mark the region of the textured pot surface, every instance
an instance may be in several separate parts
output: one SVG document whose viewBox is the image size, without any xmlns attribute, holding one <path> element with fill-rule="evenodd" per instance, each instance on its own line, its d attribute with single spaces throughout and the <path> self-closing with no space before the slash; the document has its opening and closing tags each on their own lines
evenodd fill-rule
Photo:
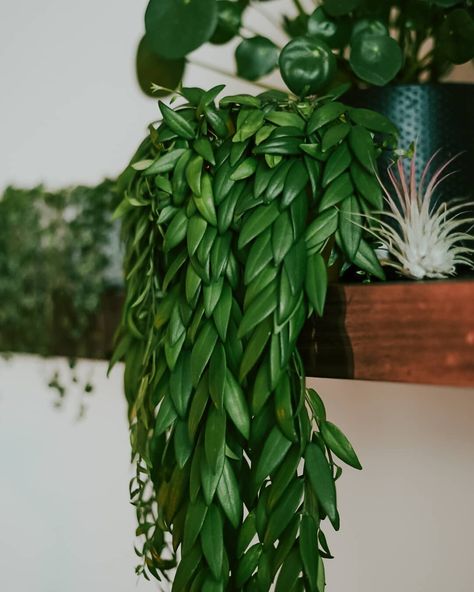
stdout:
<svg viewBox="0 0 474 592">
<path fill-rule="evenodd" d="M 455 84 L 396 85 L 349 92 L 344 98 L 347 102 L 355 106 L 374 109 L 388 116 L 400 130 L 401 146 L 406 149 L 413 140 L 417 141 L 418 176 L 421 176 L 422 166 L 436 150 L 442 149 L 437 163 L 459 154 L 451 169 L 458 171 L 447 179 L 440 188 L 440 199 L 449 199 L 473 196 L 474 176 L 474 84 Z"/>
</svg>

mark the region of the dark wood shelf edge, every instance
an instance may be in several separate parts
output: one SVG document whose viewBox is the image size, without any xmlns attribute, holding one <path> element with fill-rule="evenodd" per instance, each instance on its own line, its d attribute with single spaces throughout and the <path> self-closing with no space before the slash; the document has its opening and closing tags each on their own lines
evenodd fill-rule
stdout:
<svg viewBox="0 0 474 592">
<path fill-rule="evenodd" d="M 300 341 L 300 349 L 308 376 L 455 386 L 474 386 L 474 280 L 438 280 L 426 282 L 404 282 L 361 285 L 332 285 L 329 289 L 325 317 L 308 322 Z"/>
</svg>

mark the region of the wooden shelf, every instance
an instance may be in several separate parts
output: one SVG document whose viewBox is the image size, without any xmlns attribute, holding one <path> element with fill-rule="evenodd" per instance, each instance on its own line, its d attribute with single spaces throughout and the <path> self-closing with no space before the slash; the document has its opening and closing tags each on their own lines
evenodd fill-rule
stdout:
<svg viewBox="0 0 474 592">
<path fill-rule="evenodd" d="M 305 328 L 300 341 L 300 348 L 308 376 L 459 386 L 474 386 L 474 280 L 451 280 L 443 281 L 386 283 L 365 285 L 332 285 L 329 291 L 325 318 L 312 321 Z"/>
<path fill-rule="evenodd" d="M 458 386 L 474 386 L 474 280 L 450 280 L 446 281 L 386 283 L 364 285 L 360 284 L 334 284 L 329 287 L 325 318 L 311 320 L 304 329 L 300 339 L 299 346 L 308 376 Z M 80 347 L 79 356 L 98 359 L 110 356 L 113 335 L 119 319 L 123 297 L 122 292 L 118 289 L 107 292 L 101 311 Z M 71 355 L 71 348 L 58 335 L 56 355 Z"/>
</svg>

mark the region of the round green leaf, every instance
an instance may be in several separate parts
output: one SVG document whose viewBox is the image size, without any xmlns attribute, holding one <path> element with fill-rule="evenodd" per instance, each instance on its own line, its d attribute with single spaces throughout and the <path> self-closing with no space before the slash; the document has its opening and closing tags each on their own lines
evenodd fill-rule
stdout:
<svg viewBox="0 0 474 592">
<path fill-rule="evenodd" d="M 238 34 L 241 25 L 242 7 L 240 4 L 234 1 L 226 0 L 217 0 L 218 20 L 216 29 L 210 40 L 211 43 L 216 44 L 224 44 L 231 40 L 234 36 Z"/>
<path fill-rule="evenodd" d="M 276 45 L 268 39 L 260 36 L 257 36 L 252 38 L 243 40 L 237 48 L 235 53 L 238 75 L 249 80 L 255 80 L 272 72 L 277 65 L 278 59 L 278 49 Z"/>
<path fill-rule="evenodd" d="M 152 92 L 152 83 L 169 89 L 175 89 L 181 81 L 184 72 L 185 64 L 184 58 L 174 60 L 170 60 L 157 55 L 152 51 L 146 37 L 143 37 L 138 46 L 136 58 L 136 73 L 138 82 L 141 89 L 146 95 L 153 97 L 165 96 L 167 92 Z"/>
<path fill-rule="evenodd" d="M 148 40 L 153 51 L 163 57 L 170 59 L 177 59 L 183 57 L 209 40 L 216 27 L 218 14 L 216 0 L 150 0 L 145 15 L 145 27 Z"/>
<path fill-rule="evenodd" d="M 386 26 L 382 21 L 375 19 L 359 19 L 353 24 L 351 36 L 351 42 L 353 43 L 359 35 L 373 35 L 388 36 L 388 30 Z"/>
<path fill-rule="evenodd" d="M 470 14 L 464 9 L 456 9 L 449 13 L 439 29 L 438 43 L 437 47 L 444 56 L 454 64 L 461 64 L 466 62 L 474 57 L 474 21 Z"/>
<path fill-rule="evenodd" d="M 300 96 L 316 93 L 329 83 L 336 70 L 336 60 L 329 46 L 323 40 L 307 37 L 299 37 L 289 42 L 283 49 L 280 55 L 280 68 L 283 79 L 290 90 Z"/>
<path fill-rule="evenodd" d="M 399 71 L 402 65 L 403 59 L 402 51 L 396 41 L 390 37 L 371 34 L 367 35 L 358 35 L 353 44 L 350 57 L 350 63 L 353 70 L 356 75 L 363 80 L 377 86 L 383 86 L 392 80 Z"/>
<path fill-rule="evenodd" d="M 322 39 L 332 48 L 337 48 L 345 46 L 349 40 L 351 28 L 350 20 L 343 18 L 337 20 L 329 17 L 322 7 L 318 7 L 309 17 L 307 27 L 308 35 L 318 37 Z"/>
<path fill-rule="evenodd" d="M 324 0 L 323 6 L 329 15 L 334 16 L 338 16 L 350 13 L 360 5 L 361 0 Z"/>
</svg>

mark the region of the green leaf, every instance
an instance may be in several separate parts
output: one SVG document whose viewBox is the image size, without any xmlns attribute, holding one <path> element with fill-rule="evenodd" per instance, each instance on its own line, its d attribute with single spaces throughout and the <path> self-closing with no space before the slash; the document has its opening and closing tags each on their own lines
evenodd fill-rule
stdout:
<svg viewBox="0 0 474 592">
<path fill-rule="evenodd" d="M 198 537 L 204 522 L 207 512 L 207 507 L 200 495 L 194 503 L 190 503 L 187 510 L 184 528 L 184 539 L 183 554 L 186 554 L 194 545 Z"/>
<path fill-rule="evenodd" d="M 287 439 L 294 442 L 297 438 L 294 423 L 294 412 L 292 404 L 292 395 L 289 375 L 285 373 L 280 379 L 276 387 L 275 394 L 275 412 L 278 425 L 281 431 Z"/>
<path fill-rule="evenodd" d="M 192 398 L 188 420 L 188 432 L 191 440 L 194 440 L 195 436 L 208 403 L 209 398 L 207 377 L 205 375 L 199 383 L 195 392 Z"/>
<path fill-rule="evenodd" d="M 329 150 L 338 144 L 347 137 L 351 130 L 350 124 L 343 122 L 331 126 L 324 134 L 322 140 L 322 150 L 325 152 Z"/>
<path fill-rule="evenodd" d="M 294 446 L 290 450 L 285 457 L 282 463 L 273 477 L 267 504 L 270 512 L 274 509 L 278 502 L 286 491 L 287 488 L 290 483 L 296 480 L 298 467 L 301 461 L 301 455 L 298 447 Z"/>
<path fill-rule="evenodd" d="M 224 283 L 224 278 L 222 277 L 214 282 L 208 285 L 204 286 L 203 290 L 204 308 L 206 317 L 209 318 L 211 317 L 214 311 L 217 304 L 220 299 Z"/>
<path fill-rule="evenodd" d="M 187 151 L 181 148 L 178 148 L 162 154 L 160 153 L 149 167 L 145 169 L 143 175 L 154 175 L 163 173 L 171 171 L 175 166 L 179 158 Z"/>
<path fill-rule="evenodd" d="M 281 203 L 281 207 L 284 208 L 288 207 L 293 201 L 307 186 L 309 179 L 307 168 L 302 160 L 296 160 L 291 166 L 286 177 L 283 192 Z"/>
<path fill-rule="evenodd" d="M 247 582 L 257 567 L 260 556 L 262 552 L 262 546 L 259 542 L 250 547 L 248 550 L 240 560 L 237 567 L 236 578 L 236 584 L 238 588 L 242 587 L 245 582 Z"/>
<path fill-rule="evenodd" d="M 330 467 L 326 458 L 320 447 L 317 444 L 311 443 L 306 447 L 305 458 L 305 473 L 316 496 L 332 523 L 336 521 L 337 517 L 336 496 L 336 491 Z"/>
<path fill-rule="evenodd" d="M 202 172 L 204 161 L 202 156 L 195 154 L 189 161 L 186 168 L 186 179 L 189 186 L 194 195 L 201 195 L 201 184 Z"/>
<path fill-rule="evenodd" d="M 264 445 L 262 452 L 258 461 L 255 473 L 255 482 L 260 485 L 278 466 L 281 463 L 291 446 L 291 441 L 287 439 L 277 427 L 274 427 L 270 433 Z"/>
<path fill-rule="evenodd" d="M 247 285 L 255 279 L 260 276 L 261 273 L 270 262 L 272 260 L 273 254 L 271 242 L 271 230 L 270 229 L 260 234 L 250 249 L 248 257 L 245 265 L 244 280 L 245 285 Z"/>
<path fill-rule="evenodd" d="M 184 592 L 187 588 L 188 583 L 190 582 L 198 569 L 202 558 L 202 553 L 199 545 L 195 545 L 188 553 L 184 554 L 179 564 L 174 578 L 173 587 L 177 592 Z"/>
<path fill-rule="evenodd" d="M 232 421 L 242 435 L 247 439 L 249 438 L 250 428 L 250 420 L 247 402 L 246 401 L 241 387 L 232 374 L 229 369 L 227 373 L 224 400 L 224 406 Z"/>
<path fill-rule="evenodd" d="M 246 376 L 258 361 L 268 341 L 272 331 L 272 324 L 271 319 L 267 319 L 267 321 L 260 323 L 252 334 L 244 350 L 244 354 L 242 358 L 239 375 L 239 381 L 242 383 Z"/>
<path fill-rule="evenodd" d="M 180 244 L 184 239 L 186 237 L 188 224 L 188 219 L 184 210 L 178 210 L 178 211 L 173 218 L 165 234 L 163 248 L 164 252 L 168 252 Z"/>
<path fill-rule="evenodd" d="M 319 211 L 321 212 L 339 203 L 353 193 L 354 188 L 349 173 L 345 172 L 333 181 L 325 190 L 319 204 Z"/>
<path fill-rule="evenodd" d="M 350 151 L 346 142 L 343 142 L 337 149 L 332 152 L 325 165 L 324 170 L 322 185 L 324 188 L 326 187 L 348 169 L 352 161 L 352 156 Z"/>
<path fill-rule="evenodd" d="M 301 478 L 296 478 L 289 486 L 276 507 L 270 515 L 264 538 L 264 544 L 267 546 L 272 545 L 281 535 L 286 528 L 297 511 L 300 505 L 303 495 L 304 483 Z"/>
<path fill-rule="evenodd" d="M 334 19 L 329 16 L 322 6 L 318 6 L 309 17 L 307 27 L 309 36 L 315 36 L 321 38 L 333 49 L 340 48 L 346 46 L 349 40 L 351 31 L 351 22 L 347 19 Z"/>
<path fill-rule="evenodd" d="M 360 245 L 356 255 L 353 261 L 355 265 L 364 271 L 371 274 L 384 281 L 385 277 L 384 272 L 372 247 L 363 239 L 361 239 Z"/>
<path fill-rule="evenodd" d="M 310 118 L 307 125 L 307 134 L 310 135 L 324 126 L 338 119 L 347 111 L 347 107 L 342 103 L 333 101 L 325 104 L 319 107 L 317 106 Z"/>
<path fill-rule="evenodd" d="M 223 401 L 225 386 L 225 381 L 227 365 L 225 349 L 221 342 L 218 342 L 211 357 L 209 369 L 209 392 L 214 403 L 217 408 L 221 409 L 223 405 Z"/>
<path fill-rule="evenodd" d="M 213 323 L 209 321 L 204 323 L 202 328 L 193 347 L 191 357 L 191 373 L 193 386 L 197 385 L 203 372 L 207 365 L 213 352 L 217 339 L 218 335 Z"/>
<path fill-rule="evenodd" d="M 362 236 L 362 219 L 357 199 L 354 195 L 344 199 L 340 206 L 339 229 L 343 250 L 349 261 L 353 261 L 359 248 L 360 243 Z"/>
<path fill-rule="evenodd" d="M 279 214 L 278 205 L 273 202 L 268 205 L 263 205 L 255 209 L 245 221 L 241 228 L 238 241 L 238 248 L 241 249 L 252 240 L 259 235 L 261 235 L 263 231 L 275 221 Z"/>
<path fill-rule="evenodd" d="M 207 417 L 205 433 L 205 453 L 207 462 L 210 466 L 211 470 L 215 471 L 219 465 L 222 458 L 225 454 L 226 417 L 226 415 L 223 411 L 211 406 Z"/>
<path fill-rule="evenodd" d="M 238 337 L 241 338 L 248 334 L 251 331 L 274 311 L 277 305 L 276 291 L 276 287 L 275 283 L 271 283 L 265 290 L 263 290 L 259 298 L 251 302 L 245 311 L 240 324 L 238 332 Z"/>
<path fill-rule="evenodd" d="M 256 534 L 256 523 L 255 510 L 254 510 L 248 514 L 240 528 L 237 540 L 237 544 L 236 551 L 239 558 L 243 555 L 248 546 L 254 538 Z"/>
<path fill-rule="evenodd" d="M 237 129 L 232 139 L 232 143 L 244 142 L 256 134 L 256 132 L 264 125 L 264 113 L 258 109 L 242 109 L 239 114 L 237 122 Z"/>
<path fill-rule="evenodd" d="M 190 256 L 194 255 L 205 233 L 207 228 L 207 224 L 206 220 L 199 215 L 193 215 L 189 220 L 187 231 L 187 242 L 188 252 Z"/>
<path fill-rule="evenodd" d="M 147 95 L 154 98 L 167 94 L 166 91 L 156 92 L 152 91 L 152 85 L 158 85 L 167 89 L 175 89 L 179 84 L 183 76 L 185 67 L 185 60 L 182 58 L 175 60 L 170 60 L 159 56 L 151 50 L 150 45 L 145 35 L 141 40 L 138 46 L 136 58 L 136 72 L 139 85 L 142 91 Z"/>
<path fill-rule="evenodd" d="M 201 192 L 199 195 L 194 194 L 193 199 L 194 203 L 201 214 L 211 225 L 216 226 L 217 222 L 212 183 L 211 179 L 208 173 L 204 173 L 202 177 Z"/>
<path fill-rule="evenodd" d="M 347 438 L 341 430 L 334 424 L 325 420 L 321 425 L 321 434 L 326 444 L 336 456 L 337 456 L 347 464 L 361 471 L 362 467 L 358 458 L 352 446 Z"/>
<path fill-rule="evenodd" d="M 243 106 L 254 107 L 259 109 L 261 105 L 260 99 L 251 95 L 243 94 L 238 94 L 225 97 L 220 100 L 220 106 L 223 107 L 230 105 L 235 104 Z"/>
<path fill-rule="evenodd" d="M 437 38 L 437 48 L 441 54 L 454 64 L 462 64 L 467 62 L 474 57 L 474 20 L 471 14 L 463 8 L 457 8 L 450 12 L 441 24 Z"/>
<path fill-rule="evenodd" d="M 304 96 L 316 93 L 326 86 L 334 76 L 336 69 L 336 59 L 330 48 L 323 40 L 314 37 L 297 37 L 289 42 L 281 51 L 279 61 L 281 75 L 288 88 L 298 96 Z"/>
<path fill-rule="evenodd" d="M 232 305 L 232 290 L 229 284 L 226 282 L 223 287 L 220 299 L 215 308 L 213 314 L 213 319 L 220 339 L 224 342 L 226 341 L 227 333 Z"/>
<path fill-rule="evenodd" d="M 300 530 L 299 548 L 305 574 L 309 583 L 309 589 L 314 592 L 318 592 L 317 583 L 317 572 L 319 555 L 318 552 L 318 532 L 317 525 L 313 517 L 308 514 L 303 514 L 301 521 Z"/>
<path fill-rule="evenodd" d="M 188 352 L 184 352 L 179 358 L 174 369 L 171 373 L 170 378 L 170 391 L 174 406 L 180 417 L 184 418 L 185 417 L 192 390 L 191 373 L 190 368 L 192 362 Z"/>
<path fill-rule="evenodd" d="M 312 412 L 316 419 L 321 420 L 326 420 L 326 412 L 324 404 L 322 400 L 318 394 L 314 389 L 307 389 L 306 392 L 307 396 Z"/>
<path fill-rule="evenodd" d="M 214 166 L 216 164 L 215 159 L 213 148 L 211 143 L 207 137 L 200 137 L 194 141 L 193 146 L 194 150 L 205 160 Z"/>
<path fill-rule="evenodd" d="M 245 179 L 253 175 L 256 169 L 257 163 L 255 159 L 251 157 L 247 157 L 231 174 L 231 179 L 235 181 Z"/>
<path fill-rule="evenodd" d="M 286 111 L 272 111 L 265 115 L 265 119 L 278 126 L 294 127 L 302 131 L 305 127 L 305 121 L 298 114 Z"/>
<path fill-rule="evenodd" d="M 222 517 L 218 508 L 213 504 L 209 506 L 200 535 L 203 553 L 212 573 L 216 579 L 220 579 L 223 565 L 223 555 L 224 549 Z"/>
<path fill-rule="evenodd" d="M 153 51 L 165 58 L 172 59 L 181 58 L 208 41 L 216 28 L 218 16 L 216 0 L 195 0 L 188 2 L 181 0 L 150 0 L 145 15 L 145 27 L 148 40 Z"/>
<path fill-rule="evenodd" d="M 284 561 L 282 568 L 279 574 L 275 589 L 275 592 L 287 592 L 294 589 L 294 586 L 297 581 L 302 569 L 301 561 L 298 549 L 294 548 Z"/>
<path fill-rule="evenodd" d="M 181 420 L 176 423 L 173 437 L 175 452 L 175 457 L 179 468 L 182 469 L 189 459 L 192 453 L 192 445 L 188 433 L 188 428 L 187 423 L 183 420 Z"/>
<path fill-rule="evenodd" d="M 223 472 L 217 488 L 217 496 L 224 512 L 234 528 L 238 529 L 241 523 L 243 507 L 238 484 L 235 474 L 229 461 L 225 459 Z"/>
<path fill-rule="evenodd" d="M 398 136 L 399 131 L 395 125 L 385 116 L 375 111 L 361 108 L 354 108 L 349 111 L 349 118 L 356 124 L 362 126 L 371 131 L 386 134 Z"/>
<path fill-rule="evenodd" d="M 179 136 L 186 139 L 193 139 L 195 135 L 195 129 L 188 120 L 183 117 L 179 112 L 172 109 L 160 100 L 159 103 L 159 107 L 165 122 L 169 127 L 173 131 Z"/>
<path fill-rule="evenodd" d="M 235 54 L 238 76 L 252 81 L 268 74 L 274 70 L 277 65 L 279 52 L 278 48 L 273 42 L 266 38 L 261 36 L 256 36 L 252 38 L 244 39 L 237 48 Z"/>
<path fill-rule="evenodd" d="M 383 206 L 382 190 L 381 186 L 374 173 L 375 172 L 368 173 L 358 162 L 354 161 L 351 165 L 350 170 L 351 177 L 360 196 L 379 212 Z"/>
<path fill-rule="evenodd" d="M 384 36 L 371 34 L 360 34 L 353 40 L 350 57 L 350 64 L 352 69 L 357 76 L 363 80 L 377 86 L 383 86 L 395 78 L 402 66 L 403 62 L 403 55 L 399 45 L 395 40 L 388 36 Z"/>
<path fill-rule="evenodd" d="M 328 281 L 326 264 L 323 258 L 318 252 L 308 257 L 307 266 L 307 270 L 305 280 L 305 290 L 312 306 L 319 316 L 323 315 L 326 297 Z"/>
<path fill-rule="evenodd" d="M 173 404 L 172 400 L 170 396 L 165 395 L 161 403 L 156 419 L 155 423 L 154 432 L 155 436 L 159 436 L 165 432 L 175 421 L 178 416 Z"/>
</svg>

